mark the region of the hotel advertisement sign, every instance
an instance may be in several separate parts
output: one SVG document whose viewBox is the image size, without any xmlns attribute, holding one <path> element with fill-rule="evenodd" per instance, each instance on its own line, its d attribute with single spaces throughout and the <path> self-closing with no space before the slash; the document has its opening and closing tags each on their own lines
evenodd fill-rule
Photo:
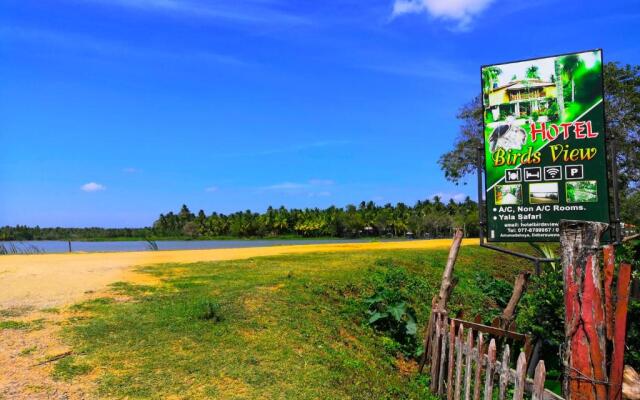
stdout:
<svg viewBox="0 0 640 400">
<path fill-rule="evenodd" d="M 560 219 L 570 219 L 609 222 L 609 208 L 603 98 L 602 51 L 597 50 L 558 56 L 482 67 L 482 75 L 484 122 L 485 179 L 488 241 L 507 242 L 557 241 L 559 237 L 558 227 Z"/>
</svg>

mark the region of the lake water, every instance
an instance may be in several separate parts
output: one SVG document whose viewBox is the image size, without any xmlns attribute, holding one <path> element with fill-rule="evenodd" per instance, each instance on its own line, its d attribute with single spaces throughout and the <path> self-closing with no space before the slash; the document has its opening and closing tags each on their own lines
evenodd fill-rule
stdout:
<svg viewBox="0 0 640 400">
<path fill-rule="evenodd" d="M 350 243 L 367 242 L 371 239 L 327 239 L 323 240 L 204 240 L 182 241 L 156 241 L 159 250 L 216 249 L 229 248 L 260 247 L 283 245 L 338 243 Z M 99 242 L 71 241 L 72 252 L 108 252 L 131 251 L 145 251 L 150 249 L 147 241 L 107 241 Z M 7 249 L 13 245 L 19 252 L 34 253 L 36 247 L 39 252 L 52 253 L 61 253 L 69 251 L 67 241 L 0 241 Z"/>
</svg>

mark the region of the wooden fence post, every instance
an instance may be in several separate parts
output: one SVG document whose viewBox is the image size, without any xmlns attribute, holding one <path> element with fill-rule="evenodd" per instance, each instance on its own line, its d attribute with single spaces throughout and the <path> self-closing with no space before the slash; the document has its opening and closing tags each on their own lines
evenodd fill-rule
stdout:
<svg viewBox="0 0 640 400">
<path fill-rule="evenodd" d="M 512 295 L 507 305 L 503 311 L 500 317 L 500 324 L 502 329 L 509 330 L 512 323 L 515 317 L 516 308 L 519 302 L 526 290 L 530 276 L 530 272 L 526 271 L 521 271 L 516 279 L 513 290 Z"/>
<path fill-rule="evenodd" d="M 456 282 L 453 273 L 454 267 L 463 238 L 463 231 L 460 229 L 456 229 L 443 274 L 439 294 L 432 299 L 432 311 L 429 318 L 425 334 L 424 345 L 424 352 L 420 363 L 419 372 L 421 373 L 430 355 L 431 345 L 431 338 L 433 333 L 436 313 L 446 313 L 446 307 L 452 291 Z"/>
<path fill-rule="evenodd" d="M 533 390 L 532 396 L 532 400 L 544 400 L 544 387 L 546 375 L 546 370 L 544 362 L 540 361 L 537 366 L 535 370 Z"/>
<path fill-rule="evenodd" d="M 610 373 L 609 400 L 622 400 L 622 388 L 624 364 L 624 353 L 626 330 L 626 324 L 628 307 L 629 291 L 631 276 L 631 265 L 628 263 L 621 263 L 619 268 L 616 296 L 615 317 L 613 337 L 613 345 Z"/>
<path fill-rule="evenodd" d="M 500 366 L 500 371 L 499 390 L 498 399 L 503 400 L 505 399 L 507 387 L 509 383 L 510 373 L 509 367 L 510 353 L 510 349 L 509 345 L 505 345 L 503 352 L 502 360 Z"/>
<path fill-rule="evenodd" d="M 488 356 L 486 372 L 485 377 L 484 400 L 493 400 L 493 391 L 494 379 L 496 356 L 496 344 L 494 339 L 491 339 L 488 350 Z"/>
<path fill-rule="evenodd" d="M 473 337 L 473 330 L 469 329 L 467 334 L 466 351 L 467 351 L 465 361 L 465 372 L 464 393 L 465 393 L 464 400 L 470 400 L 471 396 L 472 371 L 473 349 L 474 344 Z"/>
<path fill-rule="evenodd" d="M 448 367 L 447 382 L 447 400 L 453 400 L 453 387 L 454 379 L 453 381 L 454 373 L 454 364 L 456 344 L 456 339 L 455 324 L 454 319 L 450 320 L 449 341 Z"/>
<path fill-rule="evenodd" d="M 563 388 L 566 400 L 594 400 L 605 399 L 607 395 L 606 350 L 606 334 L 602 287 L 599 266 L 597 262 L 597 252 L 601 236 L 609 224 L 597 222 L 560 220 L 561 261 L 563 268 L 565 310 L 565 345 L 563 359 L 565 370 Z"/>
<path fill-rule="evenodd" d="M 484 343 L 484 339 L 483 334 L 479 331 L 477 340 L 477 344 L 476 361 L 475 359 L 476 366 L 474 382 L 474 389 L 473 400 L 480 400 L 481 382 L 482 368 L 484 356 L 484 349 L 483 351 Z"/>
</svg>

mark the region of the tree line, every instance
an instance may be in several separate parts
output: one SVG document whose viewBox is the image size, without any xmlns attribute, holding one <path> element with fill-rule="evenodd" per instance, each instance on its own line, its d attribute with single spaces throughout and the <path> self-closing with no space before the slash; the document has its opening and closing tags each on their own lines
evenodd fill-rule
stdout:
<svg viewBox="0 0 640 400">
<path fill-rule="evenodd" d="M 454 227 L 462 227 L 472 236 L 478 233 L 477 204 L 468 197 L 462 202 L 457 203 L 451 200 L 445 204 L 437 195 L 431 200 L 419 201 L 412 207 L 403 203 L 378 205 L 371 201 L 341 208 L 333 206 L 323 209 L 316 208 L 294 209 L 268 207 L 265 213 L 258 213 L 248 210 L 227 215 L 214 212 L 207 216 L 202 209 L 196 214 L 192 213 L 185 204 L 178 213 L 161 214 L 153 225 L 153 231 L 161 236 L 183 236 L 195 238 L 220 237 L 224 236 L 237 237 L 273 237 L 293 235 L 304 237 L 339 237 L 343 238 L 366 237 L 397 237 L 409 235 L 416 237 L 438 237 L 449 236 Z"/>
<path fill-rule="evenodd" d="M 43 228 L 38 226 L 30 227 L 23 225 L 0 227 L 0 240 L 13 240 L 17 241 L 32 240 L 96 240 L 144 238 L 153 236 L 153 232 L 151 228 L 109 228 L 93 227 L 79 228 L 57 227 Z"/>
<path fill-rule="evenodd" d="M 325 237 L 346 238 L 369 237 L 400 237 L 409 236 L 421 238 L 449 237 L 455 227 L 463 228 L 470 237 L 478 234 L 478 204 L 468 197 L 462 202 L 449 201 L 445 203 L 438 195 L 432 199 L 417 202 L 412 207 L 403 203 L 378 205 L 371 201 L 344 207 L 289 209 L 282 206 L 278 208 L 269 207 L 263 214 L 248 210 L 227 214 L 214 212 L 208 215 L 201 209 L 195 214 L 184 204 L 179 211 L 161 214 L 151 227 L 139 228 L 47 228 L 20 226 L 7 226 L 0 228 L 0 240 L 90 240 L 162 238 L 187 239 L 240 238 L 295 237 Z"/>
</svg>

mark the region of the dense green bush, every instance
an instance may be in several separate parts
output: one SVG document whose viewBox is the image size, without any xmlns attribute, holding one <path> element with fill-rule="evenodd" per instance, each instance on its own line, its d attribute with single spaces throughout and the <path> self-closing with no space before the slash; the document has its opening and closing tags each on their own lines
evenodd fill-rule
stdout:
<svg viewBox="0 0 640 400">
<path fill-rule="evenodd" d="M 640 324 L 637 322 L 640 321 L 640 299 L 630 298 L 629 313 L 627 319 L 627 332 L 625 358 L 625 362 L 640 372 Z M 617 257 L 619 261 L 628 261 L 632 263 L 633 279 L 640 280 L 640 240 L 632 240 L 624 245 L 618 252 Z"/>
<path fill-rule="evenodd" d="M 406 356 L 415 357 L 420 356 L 423 350 L 421 345 L 416 322 L 417 318 L 414 306 L 420 302 L 424 305 L 425 298 L 421 296 L 429 292 L 429 285 L 426 279 L 410 272 L 406 269 L 395 264 L 391 261 L 382 259 L 377 261 L 370 278 L 371 284 L 375 291 L 372 295 L 363 300 L 367 306 L 368 324 L 386 335 L 385 347 L 392 351 L 399 351 Z"/>
</svg>

